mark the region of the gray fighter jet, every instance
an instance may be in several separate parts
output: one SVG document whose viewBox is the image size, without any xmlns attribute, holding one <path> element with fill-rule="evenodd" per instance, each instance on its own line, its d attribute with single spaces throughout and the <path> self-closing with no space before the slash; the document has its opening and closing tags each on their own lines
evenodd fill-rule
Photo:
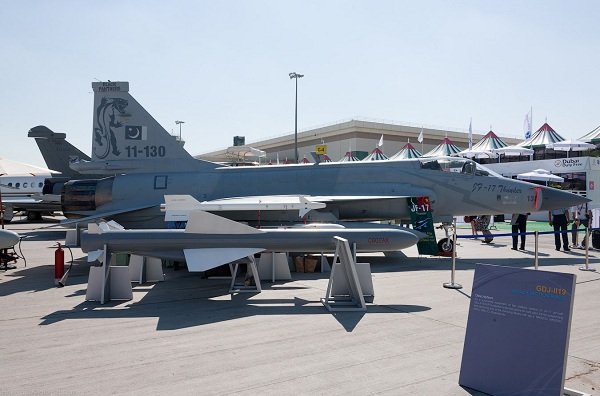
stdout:
<svg viewBox="0 0 600 396">
<path fill-rule="evenodd" d="M 60 177 L 66 180 L 71 179 L 81 179 L 83 175 L 69 167 L 71 161 L 88 160 L 92 159 L 76 147 L 66 140 L 66 134 L 54 132 L 46 126 L 40 125 L 30 129 L 27 136 L 34 138 L 48 168 L 61 172 Z M 83 178 L 92 178 L 93 174 L 88 177 L 83 176 Z M 96 177 L 102 177 L 100 174 Z"/>
<path fill-rule="evenodd" d="M 97 180 L 71 181 L 65 184 L 61 196 L 63 213 L 68 218 L 62 223 L 88 222 L 98 218 L 113 219 L 128 228 L 165 228 L 165 220 L 159 209 L 165 195 L 189 194 L 223 216 L 233 220 L 278 224 L 301 221 L 296 210 L 257 210 L 257 206 L 244 210 L 244 203 L 252 202 L 266 205 L 272 202 L 285 206 L 286 200 L 297 204 L 300 195 L 316 207 L 304 215 L 303 221 L 367 221 L 387 219 L 408 220 L 416 198 L 431 210 L 434 222 L 450 222 L 453 216 L 520 213 L 574 206 L 588 200 L 571 193 L 506 178 L 468 159 L 448 157 L 363 162 L 278 165 L 251 167 L 224 167 L 214 163 L 195 159 L 130 95 L 128 82 L 93 82 L 94 102 L 92 161 L 81 161 L 71 164 L 71 168 L 83 173 L 115 175 Z"/>
</svg>

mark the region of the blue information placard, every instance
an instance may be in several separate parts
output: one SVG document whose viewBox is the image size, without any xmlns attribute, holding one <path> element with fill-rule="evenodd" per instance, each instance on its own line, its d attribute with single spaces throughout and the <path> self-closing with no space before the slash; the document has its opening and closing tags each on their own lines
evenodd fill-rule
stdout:
<svg viewBox="0 0 600 396">
<path fill-rule="evenodd" d="M 476 264 L 459 380 L 460 385 L 495 395 L 562 395 L 565 373 L 576 276 L 572 274 Z"/>
</svg>

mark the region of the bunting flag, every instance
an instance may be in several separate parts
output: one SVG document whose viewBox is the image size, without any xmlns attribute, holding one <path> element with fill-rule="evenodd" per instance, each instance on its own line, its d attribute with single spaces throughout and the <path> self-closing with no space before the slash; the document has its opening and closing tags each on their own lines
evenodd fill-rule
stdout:
<svg viewBox="0 0 600 396">
<path fill-rule="evenodd" d="M 532 128 L 531 127 L 532 122 L 531 118 L 532 114 L 531 108 L 530 110 L 526 115 L 523 126 L 524 136 L 525 134 L 525 140 L 530 139 L 531 137 L 531 132 Z"/>
<path fill-rule="evenodd" d="M 472 119 L 470 119 L 469 130 L 469 150 L 472 150 Z"/>
<path fill-rule="evenodd" d="M 419 143 L 422 143 L 423 141 L 423 128 L 421 128 L 421 130 L 417 140 L 418 140 Z"/>
</svg>

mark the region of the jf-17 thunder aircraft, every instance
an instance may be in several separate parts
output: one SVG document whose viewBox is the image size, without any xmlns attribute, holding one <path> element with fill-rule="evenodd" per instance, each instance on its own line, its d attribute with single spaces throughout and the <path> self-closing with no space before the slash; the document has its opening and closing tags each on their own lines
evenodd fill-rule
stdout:
<svg viewBox="0 0 600 396">
<path fill-rule="evenodd" d="M 573 206 L 589 200 L 567 192 L 506 178 L 466 158 L 442 157 L 364 162 L 279 165 L 248 167 L 225 167 L 215 163 L 195 159 L 129 94 L 129 82 L 92 82 L 94 101 L 91 160 L 71 163 L 71 168 L 81 173 L 113 175 L 102 179 L 71 181 L 65 183 L 61 193 L 62 210 L 66 218 L 62 224 L 87 223 L 100 218 L 114 220 L 127 228 L 166 228 L 164 214 L 159 210 L 165 195 L 190 195 L 203 204 L 209 212 L 219 211 L 219 215 L 232 220 L 277 225 L 286 223 L 391 220 L 408 221 L 416 202 L 430 209 L 432 221 L 448 225 L 455 216 L 534 212 Z M 284 210 L 287 203 L 298 204 L 301 197 L 313 206 L 300 220 L 297 211 Z M 267 210 L 272 203 L 275 210 Z"/>
</svg>

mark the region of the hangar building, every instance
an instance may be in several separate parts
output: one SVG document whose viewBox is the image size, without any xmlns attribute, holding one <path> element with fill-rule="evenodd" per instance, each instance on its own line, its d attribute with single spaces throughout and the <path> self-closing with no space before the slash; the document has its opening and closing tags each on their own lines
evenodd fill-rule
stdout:
<svg viewBox="0 0 600 396">
<path fill-rule="evenodd" d="M 339 161 L 349 151 L 359 159 L 363 159 L 375 149 L 383 135 L 383 144 L 380 148 L 386 156 L 391 157 L 403 148 L 409 142 L 423 155 L 440 144 L 445 137 L 449 138 L 451 142 L 462 150 L 468 149 L 468 130 L 402 123 L 372 119 L 354 118 L 347 120 L 298 132 L 298 155 L 299 161 L 306 157 L 310 162 L 314 162 L 311 152 L 315 151 L 317 145 L 327 145 L 327 156 L 334 161 Z M 282 162 L 286 160 L 293 162 L 294 158 L 294 133 L 259 141 L 244 142 L 247 146 L 264 151 L 265 155 L 259 162 L 263 164 Z M 228 148 L 216 151 L 203 153 L 194 157 L 196 158 L 217 162 L 231 161 L 231 155 L 227 155 Z M 520 143 L 523 139 L 512 137 L 498 136 L 509 145 Z M 473 144 L 483 138 L 485 134 L 474 132 L 472 138 Z M 423 143 L 417 142 L 421 131 L 423 131 Z M 255 156 L 251 161 L 259 161 Z M 236 136 L 238 142 L 241 140 Z"/>
</svg>

